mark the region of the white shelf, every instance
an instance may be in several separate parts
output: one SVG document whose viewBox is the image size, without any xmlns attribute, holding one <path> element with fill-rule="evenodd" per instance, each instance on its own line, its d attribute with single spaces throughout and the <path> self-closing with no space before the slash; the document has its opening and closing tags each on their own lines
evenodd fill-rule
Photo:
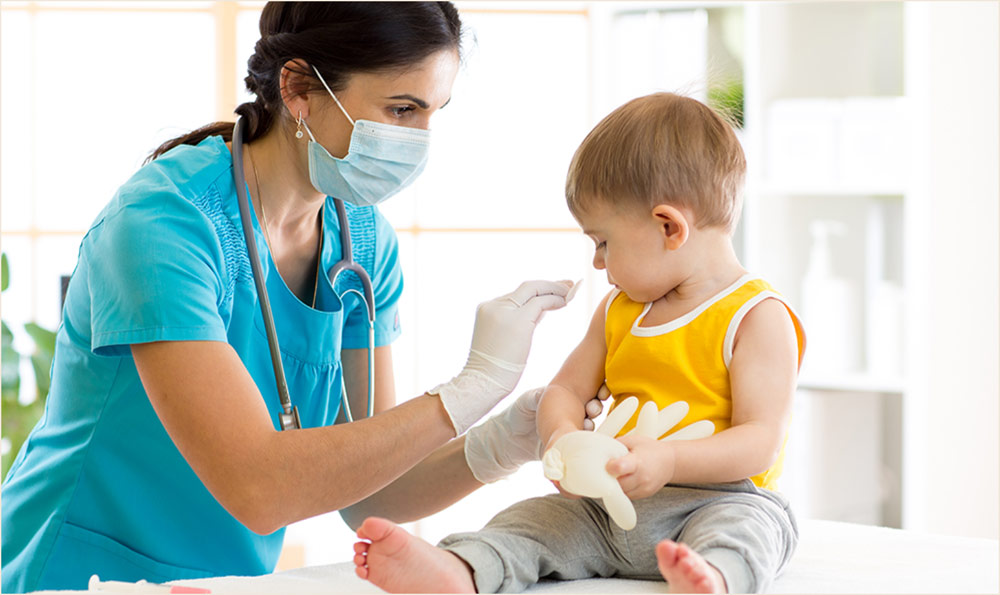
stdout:
<svg viewBox="0 0 1000 595">
<path fill-rule="evenodd" d="M 811 375 L 800 377 L 798 384 L 798 390 L 861 392 L 899 394 L 904 393 L 904 380 L 900 377 L 885 377 L 862 373 L 839 375 Z"/>
<path fill-rule="evenodd" d="M 813 197 L 818 196 L 834 196 L 857 197 L 880 196 L 903 196 L 906 192 L 904 188 L 885 186 L 837 184 L 814 186 L 804 186 L 773 183 L 765 181 L 757 188 L 757 193 L 763 195 L 793 195 Z"/>
</svg>

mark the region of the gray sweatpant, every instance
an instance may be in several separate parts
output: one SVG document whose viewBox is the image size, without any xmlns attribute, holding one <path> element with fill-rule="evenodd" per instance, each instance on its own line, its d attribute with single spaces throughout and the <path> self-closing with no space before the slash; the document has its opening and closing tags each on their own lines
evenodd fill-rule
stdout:
<svg viewBox="0 0 1000 595">
<path fill-rule="evenodd" d="M 519 592 L 543 578 L 567 580 L 602 577 L 662 580 L 656 563 L 655 545 L 664 538 L 684 543 L 722 572 L 730 593 L 751 593 L 765 590 L 790 559 L 798 539 L 797 525 L 785 498 L 778 493 L 756 487 L 750 480 L 726 484 L 668 486 L 649 498 L 634 501 L 639 524 L 632 531 L 624 531 L 612 522 L 600 502 L 589 498 L 573 499 L 552 495 L 521 501 L 499 513 L 480 531 L 448 535 L 439 545 L 466 561 L 474 571 L 474 580 L 479 593 Z"/>
</svg>

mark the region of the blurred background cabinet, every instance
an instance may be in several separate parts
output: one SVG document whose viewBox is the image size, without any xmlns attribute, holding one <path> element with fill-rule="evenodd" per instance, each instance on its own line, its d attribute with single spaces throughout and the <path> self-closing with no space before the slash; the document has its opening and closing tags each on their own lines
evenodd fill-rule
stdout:
<svg viewBox="0 0 1000 595">
<path fill-rule="evenodd" d="M 790 459 L 782 486 L 802 516 L 902 527 L 902 424 L 905 399 L 905 264 L 906 220 L 912 205 L 907 192 L 914 129 L 905 82 L 906 46 L 906 4 L 887 2 L 765 3 L 744 6 L 745 136 L 749 166 L 742 241 L 746 265 L 772 281 L 796 307 L 806 327 L 808 340 L 789 445 Z"/>
<path fill-rule="evenodd" d="M 743 5 L 744 35 L 745 140 L 749 164 L 742 244 L 746 265 L 773 281 L 802 313 L 810 337 L 793 422 L 790 463 L 782 485 L 802 516 L 869 523 L 946 533 L 996 536 L 998 380 L 998 224 L 1000 141 L 998 134 L 998 6 L 991 2 L 766 2 Z"/>
</svg>

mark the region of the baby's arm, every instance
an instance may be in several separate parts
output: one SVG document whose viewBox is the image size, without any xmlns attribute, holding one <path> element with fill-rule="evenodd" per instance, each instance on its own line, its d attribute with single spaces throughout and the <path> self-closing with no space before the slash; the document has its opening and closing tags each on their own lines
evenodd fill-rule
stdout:
<svg viewBox="0 0 1000 595">
<path fill-rule="evenodd" d="M 605 379 L 604 368 L 606 349 L 604 329 L 607 295 L 598 306 L 584 338 L 569 356 L 550 384 L 546 388 L 539 404 L 536 420 L 539 439 L 548 449 L 556 439 L 566 433 L 582 429 L 581 420 L 585 419 L 584 407 L 597 393 Z"/>
<path fill-rule="evenodd" d="M 631 435 L 620 439 L 630 448 L 630 454 L 610 462 L 607 469 L 613 476 L 617 476 L 626 494 L 635 499 L 649 496 L 667 483 L 718 483 L 742 480 L 761 473 L 773 465 L 782 447 L 790 419 L 798 367 L 798 345 L 793 323 L 785 306 L 776 299 L 766 299 L 748 312 L 737 331 L 730 368 L 733 407 L 731 427 L 705 439 L 690 441 L 656 441 Z"/>
</svg>

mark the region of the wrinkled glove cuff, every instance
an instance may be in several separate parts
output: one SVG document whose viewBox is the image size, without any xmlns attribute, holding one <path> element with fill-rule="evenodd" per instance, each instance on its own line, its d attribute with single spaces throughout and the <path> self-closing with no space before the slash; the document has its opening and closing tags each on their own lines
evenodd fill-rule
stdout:
<svg viewBox="0 0 1000 595">
<path fill-rule="evenodd" d="M 427 391 L 428 394 L 438 394 L 457 436 L 461 435 L 486 414 L 504 397 L 509 394 L 510 389 L 503 386 L 484 373 L 466 368 L 449 382 L 437 386 Z"/>
</svg>

